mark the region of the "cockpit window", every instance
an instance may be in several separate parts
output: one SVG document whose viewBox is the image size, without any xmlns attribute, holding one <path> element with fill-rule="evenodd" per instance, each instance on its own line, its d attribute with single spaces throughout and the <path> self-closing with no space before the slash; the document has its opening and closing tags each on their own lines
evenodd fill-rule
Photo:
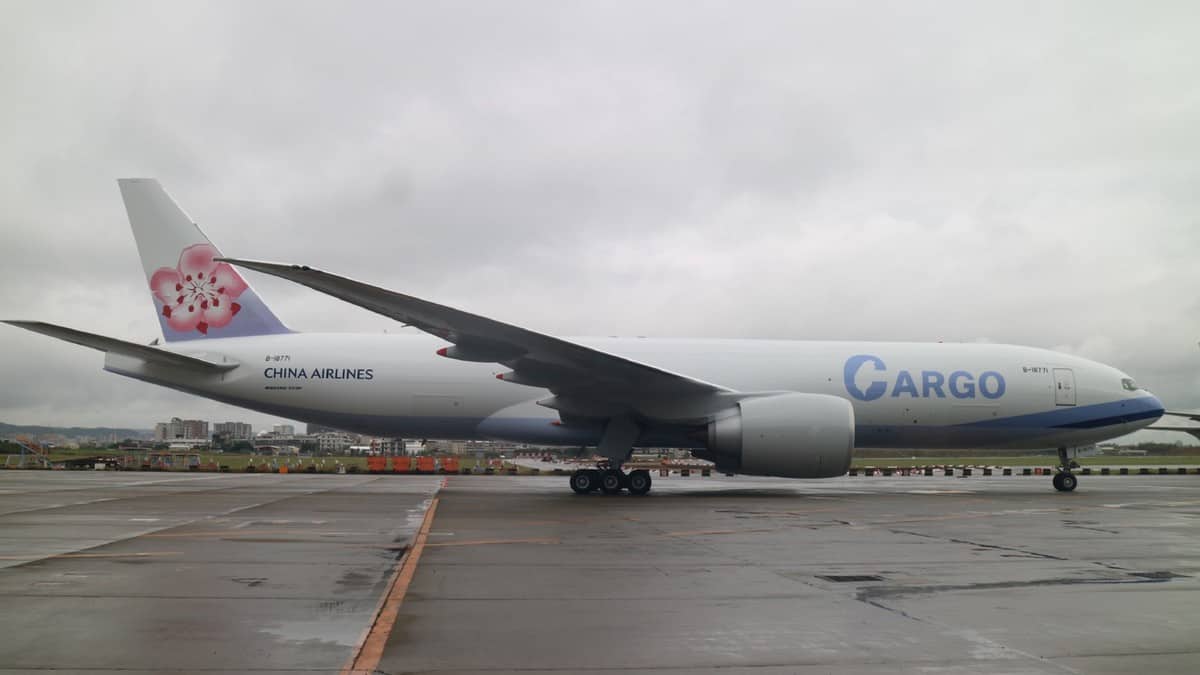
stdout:
<svg viewBox="0 0 1200 675">
<path fill-rule="evenodd" d="M 1137 391 L 1138 387 L 1134 380 L 1129 378 L 1123 378 L 1121 381 L 1123 389 L 1130 391 Z"/>
</svg>

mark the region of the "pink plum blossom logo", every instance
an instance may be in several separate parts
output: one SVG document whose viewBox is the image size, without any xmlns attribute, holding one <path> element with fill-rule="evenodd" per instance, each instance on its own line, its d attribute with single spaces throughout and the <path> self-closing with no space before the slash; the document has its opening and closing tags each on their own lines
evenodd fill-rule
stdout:
<svg viewBox="0 0 1200 675">
<path fill-rule="evenodd" d="M 171 329 L 180 332 L 196 331 L 206 335 L 209 329 L 227 326 L 242 308 L 235 300 L 249 287 L 229 264 L 212 260 L 220 253 L 210 243 L 191 245 L 182 251 L 177 268 L 161 267 L 151 276 L 150 285 L 155 297 L 163 304 L 162 313 Z"/>
</svg>

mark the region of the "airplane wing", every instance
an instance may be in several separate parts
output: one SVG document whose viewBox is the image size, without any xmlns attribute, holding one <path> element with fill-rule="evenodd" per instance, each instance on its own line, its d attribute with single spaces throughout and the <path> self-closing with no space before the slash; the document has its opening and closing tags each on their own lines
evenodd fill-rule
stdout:
<svg viewBox="0 0 1200 675">
<path fill-rule="evenodd" d="M 1200 412 L 1184 411 L 1166 411 L 1156 423 L 1148 427 L 1146 430 L 1173 431 L 1189 433 L 1200 438 L 1200 424 L 1189 424 L 1180 422 L 1200 422 Z"/>
<path fill-rule="evenodd" d="M 209 372 L 220 372 L 237 367 L 237 362 L 214 362 L 157 348 L 81 331 L 44 322 L 34 321 L 4 320 L 4 323 L 104 352 L 110 352 L 140 359 L 149 362 Z"/>
<path fill-rule="evenodd" d="M 537 332 L 304 266 L 226 258 L 219 258 L 225 262 L 293 281 L 417 328 L 451 342 L 454 346 L 438 350 L 439 355 L 460 360 L 501 363 L 514 371 L 497 375 L 502 380 L 550 389 L 556 396 L 539 402 L 562 413 L 591 417 L 608 417 L 630 411 L 618 408 L 642 400 L 670 398 L 688 399 L 707 398 L 733 392 L 727 388 Z"/>
</svg>

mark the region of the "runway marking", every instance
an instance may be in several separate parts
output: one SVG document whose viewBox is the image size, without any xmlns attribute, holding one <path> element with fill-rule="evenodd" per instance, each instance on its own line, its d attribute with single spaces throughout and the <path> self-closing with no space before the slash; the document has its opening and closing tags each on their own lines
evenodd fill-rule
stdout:
<svg viewBox="0 0 1200 675">
<path fill-rule="evenodd" d="M 168 552 L 146 552 L 124 553 L 66 553 L 47 556 L 0 556 L 0 560 L 45 560 L 69 558 L 128 558 L 168 556 L 181 555 L 183 552 L 173 551 Z"/>
<path fill-rule="evenodd" d="M 504 539 L 471 540 L 461 541 L 427 543 L 425 547 L 449 547 L 510 544 L 558 544 L 562 542 L 559 538 L 546 537 L 538 538 Z"/>
<path fill-rule="evenodd" d="M 365 674 L 374 673 L 381 659 L 388 638 L 394 626 L 401 605 L 414 576 L 421 555 L 425 546 L 440 498 L 433 496 L 418 533 L 411 548 L 406 553 L 402 564 L 393 576 L 377 610 L 375 618 L 349 663 L 342 671 L 343 675 Z"/>
</svg>

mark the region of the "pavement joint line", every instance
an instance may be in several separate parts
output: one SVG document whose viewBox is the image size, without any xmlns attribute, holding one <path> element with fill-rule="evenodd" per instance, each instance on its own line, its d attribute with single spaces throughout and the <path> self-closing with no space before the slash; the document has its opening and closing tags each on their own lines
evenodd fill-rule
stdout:
<svg viewBox="0 0 1200 675">
<path fill-rule="evenodd" d="M 176 497 L 182 495 L 195 495 L 209 493 L 218 493 L 244 489 L 246 485 L 239 484 L 222 487 L 159 493 L 150 492 L 87 500 L 77 502 L 49 504 L 28 509 L 11 511 L 0 513 L 0 518 L 6 518 L 13 515 L 28 514 L 100 503 L 136 500 L 150 498 L 159 498 Z M 191 477 L 184 479 L 145 481 L 120 485 L 115 487 L 122 488 L 137 487 L 162 483 L 173 484 L 179 484 L 203 480 L 215 480 L 227 477 L 220 475 L 215 476 Z"/>
<path fill-rule="evenodd" d="M 389 583 L 388 590 L 381 599 L 373 621 L 355 650 L 348 664 L 342 671 L 342 675 L 368 674 L 376 672 L 402 603 L 415 574 L 420 557 L 426 543 L 439 502 L 439 497 L 434 494 L 413 544 L 405 553 L 402 562 Z"/>
<path fill-rule="evenodd" d="M 425 547 L 451 547 L 512 544 L 560 544 L 561 540 L 554 537 L 534 537 L 532 538 L 502 539 L 491 539 L 455 541 L 427 543 Z"/>
<path fill-rule="evenodd" d="M 323 537 L 346 536 L 367 536 L 371 533 L 360 531 L 334 530 L 327 531 L 314 529 L 273 529 L 255 530 L 231 528 L 227 530 L 219 530 L 203 531 L 191 533 L 187 532 L 173 533 L 164 532 L 145 535 L 146 538 L 195 539 L 237 539 L 249 537 L 258 537 L 266 535 L 294 535 L 315 534 Z"/>
<path fill-rule="evenodd" d="M 747 528 L 745 529 L 722 529 L 704 530 L 682 531 L 666 532 L 661 536 L 674 537 L 705 536 L 756 533 L 774 532 L 784 528 Z"/>
<path fill-rule="evenodd" d="M 180 551 L 167 551 L 163 552 L 142 552 L 120 553 L 92 553 L 80 552 L 68 553 L 46 556 L 31 556 L 9 555 L 0 556 L 0 560 L 20 560 L 29 561 L 46 560 L 62 558 L 66 559 L 75 558 L 130 558 L 181 555 Z"/>
<path fill-rule="evenodd" d="M 39 561 L 60 558 L 70 555 L 77 555 L 116 544 L 128 542 L 150 535 L 180 528 L 217 517 L 222 517 L 243 511 L 289 500 L 298 497 L 341 489 L 339 485 L 337 488 L 331 488 L 306 491 L 300 494 L 286 493 L 276 499 L 272 499 L 253 504 L 236 507 L 218 514 L 198 517 L 179 523 L 166 524 L 161 527 L 154 527 L 106 542 L 71 551 L 49 554 L 41 557 L 24 559 L 10 567 L 18 567 Z M 141 495 L 117 498 L 117 500 L 135 499 L 164 496 L 175 497 L 184 494 L 191 495 L 207 492 L 221 492 L 242 487 L 241 485 L 211 490 L 192 491 L 165 495 Z M 354 484 L 352 487 L 375 481 L 369 480 Z"/>
</svg>

